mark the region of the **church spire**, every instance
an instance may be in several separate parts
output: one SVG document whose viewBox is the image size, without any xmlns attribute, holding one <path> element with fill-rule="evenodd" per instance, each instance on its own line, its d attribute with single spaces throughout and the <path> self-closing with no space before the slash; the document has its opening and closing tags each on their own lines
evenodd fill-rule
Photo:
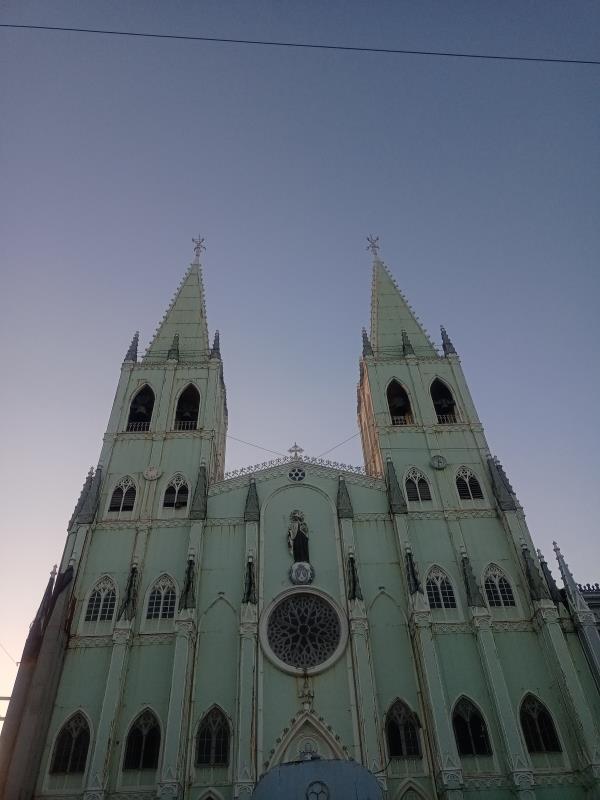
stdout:
<svg viewBox="0 0 600 800">
<path fill-rule="evenodd" d="M 399 288 L 379 255 L 379 237 L 367 236 L 368 248 L 373 256 L 373 268 L 371 310 L 371 334 L 370 339 L 375 355 L 404 355 L 412 349 L 416 355 L 438 356 L 437 352 L 427 333 Z M 408 342 L 411 348 L 406 348 Z"/>
<path fill-rule="evenodd" d="M 205 248 L 203 238 L 194 239 L 194 259 L 186 273 L 170 305 L 162 319 L 143 358 L 144 361 L 159 361 L 166 360 L 172 347 L 175 336 L 179 337 L 179 349 L 182 360 L 195 361 L 208 357 L 209 353 L 209 344 L 200 254 Z"/>
<path fill-rule="evenodd" d="M 589 607 L 581 592 L 565 559 L 557 543 L 553 541 L 553 546 L 558 563 L 561 575 L 567 596 L 573 608 L 578 611 L 589 611 Z"/>
</svg>

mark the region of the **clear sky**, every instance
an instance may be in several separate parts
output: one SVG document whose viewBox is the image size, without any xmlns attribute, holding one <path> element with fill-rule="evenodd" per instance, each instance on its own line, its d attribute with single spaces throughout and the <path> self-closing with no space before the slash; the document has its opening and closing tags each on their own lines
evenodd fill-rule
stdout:
<svg viewBox="0 0 600 800">
<path fill-rule="evenodd" d="M 206 236 L 205 273 L 209 329 L 220 328 L 232 436 L 284 453 L 294 440 L 316 456 L 356 433 L 356 388 L 361 326 L 369 322 L 370 263 L 364 236 L 380 234 L 383 257 L 432 335 L 445 323 L 459 353 L 492 450 L 500 457 L 526 511 L 533 537 L 549 556 L 556 537 L 580 582 L 600 580 L 598 305 L 599 298 L 600 68 L 281 49 L 0 29 L 0 322 L 5 359 L 0 404 L 0 491 L 2 499 L 0 641 L 17 660 L 52 565 L 61 557 L 67 523 L 89 465 L 96 463 L 123 356 L 136 328 L 145 346 L 192 257 L 191 236 Z M 436 2 L 282 1 L 130 2 L 3 0 L 0 21 L 214 36 L 590 59 L 599 58 L 600 5 L 595 2 Z M 227 468 L 257 463 L 270 455 L 229 439 Z M 329 456 L 356 465 L 363 460 L 358 436 Z M 0 696 L 9 693 L 16 670 L 11 660 L 0 650 Z"/>
</svg>

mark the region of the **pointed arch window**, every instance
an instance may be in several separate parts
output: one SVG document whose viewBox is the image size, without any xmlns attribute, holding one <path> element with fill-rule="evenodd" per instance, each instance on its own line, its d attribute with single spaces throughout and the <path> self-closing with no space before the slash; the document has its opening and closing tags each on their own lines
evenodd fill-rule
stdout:
<svg viewBox="0 0 600 800">
<path fill-rule="evenodd" d="M 552 716 L 544 704 L 533 695 L 529 694 L 522 701 L 520 712 L 520 720 L 527 748 L 530 753 L 553 753 L 562 751 Z"/>
<path fill-rule="evenodd" d="M 136 393 L 131 402 L 127 426 L 126 432 L 144 432 L 149 430 L 155 399 L 154 391 L 146 384 Z"/>
<path fill-rule="evenodd" d="M 163 503 L 163 508 L 170 508 L 179 509 L 187 507 L 189 496 L 189 486 L 184 476 L 178 472 L 169 482 L 165 492 Z"/>
<path fill-rule="evenodd" d="M 155 714 L 147 708 L 137 718 L 132 725 L 127 736 L 123 766 L 123 770 L 133 770 L 156 769 L 158 765 L 161 738 L 160 727 Z"/>
<path fill-rule="evenodd" d="M 429 484 L 424 474 L 414 467 L 407 471 L 405 482 L 406 497 L 409 502 L 426 502 L 432 500 Z"/>
<path fill-rule="evenodd" d="M 463 466 L 458 469 L 456 476 L 456 487 L 460 500 L 481 500 L 485 498 L 479 481 L 471 469 Z"/>
<path fill-rule="evenodd" d="M 195 430 L 197 426 L 200 403 L 200 395 L 198 390 L 193 384 L 189 384 L 180 395 L 177 404 L 175 419 L 175 430 Z"/>
<path fill-rule="evenodd" d="M 487 599 L 489 607 L 512 607 L 516 606 L 515 598 L 512 587 L 502 570 L 496 565 L 492 564 L 487 569 L 485 573 L 484 584 Z"/>
<path fill-rule="evenodd" d="M 438 424 L 452 424 L 458 421 L 457 407 L 452 393 L 448 386 L 442 381 L 436 378 L 431 385 L 430 391 L 437 418 Z"/>
<path fill-rule="evenodd" d="M 176 593 L 174 583 L 167 575 L 163 575 L 154 585 L 149 596 L 146 617 L 147 620 L 166 619 L 174 619 L 176 600 Z"/>
<path fill-rule="evenodd" d="M 386 716 L 385 728 L 388 751 L 390 758 L 421 758 L 421 751 L 419 732 L 419 720 L 403 701 L 397 700 L 390 708 Z"/>
<path fill-rule="evenodd" d="M 428 574 L 426 582 L 426 588 L 430 609 L 453 609 L 457 607 L 455 596 L 452 584 L 446 573 L 438 567 L 433 567 Z"/>
<path fill-rule="evenodd" d="M 464 697 L 456 704 L 453 715 L 453 727 L 458 751 L 460 756 L 487 756 L 492 754 L 492 750 L 486 724 L 481 713 L 471 701 Z"/>
<path fill-rule="evenodd" d="M 116 603 L 116 588 L 114 582 L 108 576 L 104 576 L 94 587 L 87 604 L 85 616 L 85 622 L 102 622 L 111 621 L 114 615 Z"/>
<path fill-rule="evenodd" d="M 196 745 L 196 766 L 223 766 L 229 764 L 230 731 L 228 721 L 224 713 L 219 708 L 214 707 L 203 717 L 198 730 Z"/>
<path fill-rule="evenodd" d="M 134 508 L 136 496 L 136 487 L 132 478 L 128 476 L 124 476 L 117 484 L 113 491 L 108 509 L 110 513 L 130 512 Z"/>
<path fill-rule="evenodd" d="M 78 711 L 64 724 L 59 733 L 55 743 L 50 769 L 50 773 L 83 773 L 85 769 L 90 740 L 90 730 L 86 718 Z"/>
<path fill-rule="evenodd" d="M 410 425 L 414 422 L 409 398 L 407 392 L 397 380 L 393 379 L 388 386 L 387 391 L 387 399 L 389 411 L 391 417 L 392 425 Z"/>
</svg>

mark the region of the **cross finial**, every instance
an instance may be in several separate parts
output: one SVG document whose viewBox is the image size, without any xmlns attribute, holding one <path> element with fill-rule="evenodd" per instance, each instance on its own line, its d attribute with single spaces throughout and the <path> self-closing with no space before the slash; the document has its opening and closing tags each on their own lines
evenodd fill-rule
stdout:
<svg viewBox="0 0 600 800">
<path fill-rule="evenodd" d="M 370 235 L 366 237 L 368 244 L 366 249 L 370 251 L 374 258 L 378 258 L 379 254 L 380 245 L 379 244 L 379 236 Z"/>
<path fill-rule="evenodd" d="M 295 441 L 292 447 L 288 449 L 288 452 L 292 455 L 294 459 L 298 459 L 300 454 L 304 452 L 303 448 L 299 447 L 297 443 Z"/>
<path fill-rule="evenodd" d="M 194 249 L 195 259 L 194 263 L 199 263 L 200 256 L 202 252 L 206 250 L 205 242 L 205 238 L 199 235 L 197 239 L 192 237 L 192 241 L 194 245 Z"/>
</svg>

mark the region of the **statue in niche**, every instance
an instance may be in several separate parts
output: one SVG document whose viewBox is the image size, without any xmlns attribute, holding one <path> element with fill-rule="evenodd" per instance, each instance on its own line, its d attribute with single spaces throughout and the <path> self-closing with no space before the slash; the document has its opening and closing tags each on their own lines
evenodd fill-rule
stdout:
<svg viewBox="0 0 600 800">
<path fill-rule="evenodd" d="M 309 554 L 309 546 L 308 527 L 304 519 L 304 513 L 296 509 L 291 512 L 290 517 L 290 524 L 288 528 L 288 545 L 293 555 L 294 563 L 310 563 Z"/>
</svg>

